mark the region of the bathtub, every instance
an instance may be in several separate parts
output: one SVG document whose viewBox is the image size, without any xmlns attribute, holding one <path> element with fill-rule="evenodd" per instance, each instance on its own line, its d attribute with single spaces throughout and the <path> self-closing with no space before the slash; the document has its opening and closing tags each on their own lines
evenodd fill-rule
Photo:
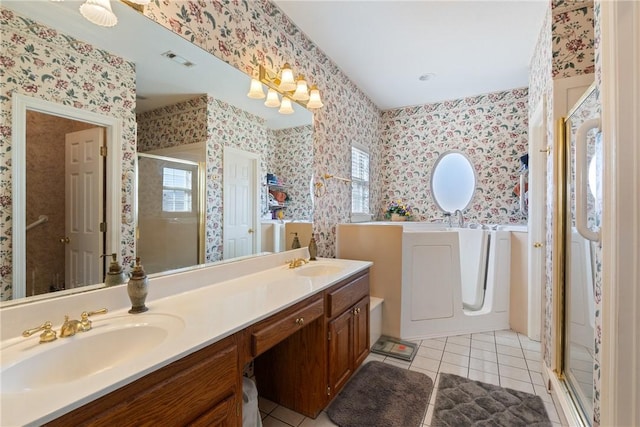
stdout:
<svg viewBox="0 0 640 427">
<path fill-rule="evenodd" d="M 509 301 L 511 246 L 511 232 L 498 226 L 487 229 L 449 228 L 441 223 L 407 222 L 373 222 L 354 224 L 338 224 L 336 235 L 336 253 L 338 258 L 373 261 L 370 273 L 370 295 L 384 299 L 382 307 L 382 334 L 403 339 L 420 339 L 509 328 Z"/>
<path fill-rule="evenodd" d="M 400 336 L 405 339 L 421 339 L 441 336 L 479 332 L 509 328 L 510 246 L 510 232 L 505 230 L 492 230 L 457 228 L 450 228 L 438 230 L 428 229 L 421 230 L 419 226 L 405 227 L 402 240 L 402 279 Z"/>
</svg>

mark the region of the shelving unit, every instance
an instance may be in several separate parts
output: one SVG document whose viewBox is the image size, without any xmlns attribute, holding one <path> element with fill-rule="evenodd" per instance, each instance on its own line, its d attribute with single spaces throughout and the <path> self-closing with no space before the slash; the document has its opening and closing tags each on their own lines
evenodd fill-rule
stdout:
<svg viewBox="0 0 640 427">
<path fill-rule="evenodd" d="M 287 200 L 288 196 L 287 191 L 288 191 L 287 186 L 270 182 L 267 176 L 266 186 L 267 184 L 267 198 L 266 202 L 268 210 L 272 212 L 273 219 L 277 217 L 277 212 L 286 208 L 288 204 Z M 274 205 L 274 199 L 278 203 Z"/>
</svg>

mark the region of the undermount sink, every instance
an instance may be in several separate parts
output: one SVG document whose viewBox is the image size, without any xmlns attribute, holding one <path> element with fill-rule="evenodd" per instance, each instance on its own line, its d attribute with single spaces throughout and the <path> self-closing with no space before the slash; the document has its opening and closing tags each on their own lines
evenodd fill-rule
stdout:
<svg viewBox="0 0 640 427">
<path fill-rule="evenodd" d="M 3 349 L 3 366 L 0 375 L 0 387 L 3 393 L 19 393 L 83 379 L 120 366 L 148 353 L 181 331 L 184 327 L 183 321 L 177 317 L 165 314 L 141 314 L 115 317 L 93 321 L 93 330 L 78 333 L 71 337 L 58 339 L 51 343 L 38 344 L 37 336 Z"/>
<path fill-rule="evenodd" d="M 337 274 L 341 272 L 342 268 L 334 265 L 328 264 L 309 264 L 299 268 L 295 270 L 297 274 L 307 277 L 313 277 Z"/>
</svg>

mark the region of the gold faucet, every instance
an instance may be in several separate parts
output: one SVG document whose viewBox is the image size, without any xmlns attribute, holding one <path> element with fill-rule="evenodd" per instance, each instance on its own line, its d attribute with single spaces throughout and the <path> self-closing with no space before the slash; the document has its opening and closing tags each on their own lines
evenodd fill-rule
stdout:
<svg viewBox="0 0 640 427">
<path fill-rule="evenodd" d="M 289 268 L 292 269 L 296 268 L 308 263 L 308 260 L 307 260 L 303 258 L 297 258 L 289 262 Z"/>
<path fill-rule="evenodd" d="M 60 337 L 69 337 L 74 335 L 78 332 L 84 332 L 88 331 L 92 329 L 92 322 L 88 318 L 93 315 L 100 314 L 104 314 L 108 311 L 106 308 L 102 308 L 102 309 L 94 311 L 88 312 L 84 311 L 81 315 L 81 320 L 69 320 L 69 316 L 65 314 L 65 320 L 60 330 Z"/>
<path fill-rule="evenodd" d="M 56 340 L 56 332 L 52 328 L 52 324 L 50 321 L 46 321 L 43 325 L 30 329 L 23 331 L 22 334 L 23 337 L 29 337 L 35 333 L 40 331 L 44 331 L 40 336 L 40 343 L 50 342 Z"/>
<path fill-rule="evenodd" d="M 78 320 L 69 320 L 69 316 L 65 314 L 65 320 L 60 329 L 60 336 L 61 338 L 73 336 L 78 332 L 78 328 L 81 322 Z"/>
</svg>

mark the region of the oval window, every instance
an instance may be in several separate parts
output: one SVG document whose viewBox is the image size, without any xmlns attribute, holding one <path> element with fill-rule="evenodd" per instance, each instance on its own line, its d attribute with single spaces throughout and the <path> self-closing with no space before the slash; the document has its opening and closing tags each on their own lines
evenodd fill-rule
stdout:
<svg viewBox="0 0 640 427">
<path fill-rule="evenodd" d="M 431 179 L 431 186 L 432 192 L 435 202 L 439 208 L 445 212 L 453 213 L 458 209 L 462 211 L 467 208 L 471 201 L 475 190 L 476 182 L 475 172 L 469 159 L 462 152 L 456 151 L 450 151 L 442 154 L 435 163 Z"/>
</svg>

